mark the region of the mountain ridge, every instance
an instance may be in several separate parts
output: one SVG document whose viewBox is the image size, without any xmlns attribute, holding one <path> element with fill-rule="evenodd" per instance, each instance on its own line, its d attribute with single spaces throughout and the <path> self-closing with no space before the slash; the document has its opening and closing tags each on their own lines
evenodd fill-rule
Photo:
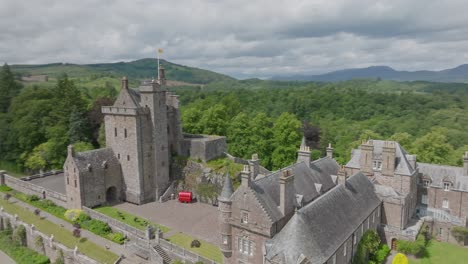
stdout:
<svg viewBox="0 0 468 264">
<path fill-rule="evenodd" d="M 322 74 L 314 75 L 301 74 L 297 75 L 273 76 L 271 80 L 290 81 L 320 81 L 327 82 L 344 81 L 353 79 L 368 78 L 378 78 L 386 80 L 403 81 L 419 81 L 442 82 L 468 82 L 468 64 L 463 64 L 453 68 L 436 71 L 425 70 L 411 71 L 404 71 L 396 70 L 388 66 L 383 65 L 375 66 L 371 66 L 363 68 L 352 68 L 334 71 Z"/>
</svg>

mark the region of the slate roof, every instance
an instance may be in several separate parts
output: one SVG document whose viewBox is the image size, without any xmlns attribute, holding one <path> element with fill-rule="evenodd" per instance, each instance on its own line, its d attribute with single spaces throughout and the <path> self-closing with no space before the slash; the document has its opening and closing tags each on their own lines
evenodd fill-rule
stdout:
<svg viewBox="0 0 468 264">
<path fill-rule="evenodd" d="M 97 168 L 102 166 L 104 161 L 109 165 L 119 164 L 118 160 L 115 156 L 113 150 L 110 148 L 103 148 L 95 150 L 88 151 L 75 153 L 73 158 L 79 171 L 81 172 L 88 171 L 88 164 L 90 164 L 91 168 Z"/>
<path fill-rule="evenodd" d="M 224 182 L 222 191 L 219 197 L 225 199 L 230 199 L 234 191 L 230 175 L 229 174 L 229 173 L 225 175 L 225 180 Z"/>
<path fill-rule="evenodd" d="M 443 182 L 446 181 L 453 183 L 453 188 L 457 190 L 468 191 L 468 175 L 463 175 L 463 168 L 461 167 L 423 163 L 418 163 L 419 172 L 425 176 L 431 178 L 431 186 L 439 187 L 443 188 Z"/>
<path fill-rule="evenodd" d="M 278 208 L 280 193 L 279 179 L 284 170 L 291 169 L 294 175 L 294 185 L 295 191 L 290 199 L 296 200 L 296 195 L 302 195 L 302 200 L 305 205 L 316 198 L 321 195 L 317 191 L 316 184 L 321 184 L 322 193 L 331 189 L 334 185 L 331 175 L 336 175 L 339 169 L 339 165 L 332 158 L 325 157 L 310 163 L 310 169 L 303 161 L 282 169 L 265 176 L 252 182 L 252 189 L 254 190 L 257 197 L 267 211 L 268 214 L 274 222 L 280 220 L 283 216 Z"/>
<path fill-rule="evenodd" d="M 395 173 L 402 175 L 412 175 L 415 170 L 408 161 L 407 156 L 408 154 L 398 142 L 394 142 L 396 149 L 396 154 Z M 356 168 L 360 168 L 360 159 L 361 149 L 353 149 L 350 161 L 346 165 L 346 167 Z M 385 141 L 381 140 L 372 140 L 374 148 L 373 155 L 373 159 L 378 160 L 382 160 L 382 152 Z"/>
<path fill-rule="evenodd" d="M 380 198 L 375 194 L 373 182 L 372 184 L 366 176 L 361 173 L 358 173 L 348 178 L 346 184 L 340 184 L 311 203 L 298 210 L 281 231 L 272 239 L 266 242 L 266 257 L 270 260 L 274 260 L 278 263 L 285 264 L 296 263 L 301 254 L 307 258 L 311 263 L 323 264 L 333 255 L 344 242 L 377 207 L 381 202 Z"/>
<path fill-rule="evenodd" d="M 132 99 L 136 105 L 141 106 L 140 104 L 141 102 L 141 96 L 140 91 L 133 89 L 128 89 L 130 95 Z"/>
</svg>

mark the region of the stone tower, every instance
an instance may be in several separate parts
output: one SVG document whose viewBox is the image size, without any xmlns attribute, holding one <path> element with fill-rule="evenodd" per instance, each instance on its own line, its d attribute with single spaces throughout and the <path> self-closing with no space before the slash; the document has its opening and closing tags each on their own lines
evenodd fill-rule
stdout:
<svg viewBox="0 0 468 264">
<path fill-rule="evenodd" d="M 232 213 L 232 208 L 231 210 L 232 202 L 231 197 L 234 191 L 229 173 L 225 176 L 225 180 L 221 194 L 218 198 L 219 208 L 219 223 L 220 227 L 219 228 L 221 235 L 220 248 L 225 258 L 230 258 L 232 254 L 232 228 L 230 222 L 231 217 Z"/>
<path fill-rule="evenodd" d="M 387 176 L 394 176 L 395 170 L 396 150 L 395 142 L 391 141 L 384 141 L 384 145 L 382 149 L 382 175 Z"/>
<path fill-rule="evenodd" d="M 166 94 L 163 84 L 165 83 L 164 74 L 164 69 L 161 67 L 158 82 L 153 80 L 150 85 L 141 86 L 140 89 L 142 103 L 149 112 L 149 125 L 151 128 L 151 152 L 153 169 L 152 175 L 148 175 L 152 180 L 153 185 L 155 189 L 154 197 L 157 199 L 165 190 L 169 183 L 169 157 L 168 134 L 168 122 L 167 115 Z"/>
</svg>

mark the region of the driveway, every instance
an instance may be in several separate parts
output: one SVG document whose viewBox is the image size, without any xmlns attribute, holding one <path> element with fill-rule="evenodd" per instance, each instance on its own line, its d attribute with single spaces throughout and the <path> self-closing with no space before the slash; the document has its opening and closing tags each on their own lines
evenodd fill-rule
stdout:
<svg viewBox="0 0 468 264">
<path fill-rule="evenodd" d="M 0 251 L 0 263 L 5 264 L 15 264 L 15 261 L 14 261 L 8 256 L 4 253 L 5 252 Z"/>
<path fill-rule="evenodd" d="M 142 205 L 137 205 L 126 203 L 115 205 L 114 207 L 148 219 L 156 223 L 164 225 L 173 229 L 169 235 L 179 231 L 214 244 L 218 244 L 218 208 L 211 205 L 200 203 L 193 203 L 189 204 L 181 203 L 175 200 L 170 200 L 164 203 L 154 202 Z"/>
</svg>

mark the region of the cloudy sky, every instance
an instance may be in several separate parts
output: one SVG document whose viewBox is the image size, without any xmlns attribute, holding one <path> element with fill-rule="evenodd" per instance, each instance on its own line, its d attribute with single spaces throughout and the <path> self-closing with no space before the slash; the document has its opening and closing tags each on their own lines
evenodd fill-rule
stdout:
<svg viewBox="0 0 468 264">
<path fill-rule="evenodd" d="M 468 62 L 468 0 L 322 0 L 290 1 L 236 0 L 229 1 L 217 0 L 168 0 L 36 0 L 32 1 L 0 0 L 0 62 L 16 63 L 50 63 L 54 62 L 87 63 L 126 61 L 155 56 L 158 47 L 165 49 L 163 57 L 173 62 L 212 70 L 238 77 L 268 77 L 274 75 L 321 73 L 339 69 L 377 65 L 387 65 L 401 70 L 444 69 Z"/>
</svg>

